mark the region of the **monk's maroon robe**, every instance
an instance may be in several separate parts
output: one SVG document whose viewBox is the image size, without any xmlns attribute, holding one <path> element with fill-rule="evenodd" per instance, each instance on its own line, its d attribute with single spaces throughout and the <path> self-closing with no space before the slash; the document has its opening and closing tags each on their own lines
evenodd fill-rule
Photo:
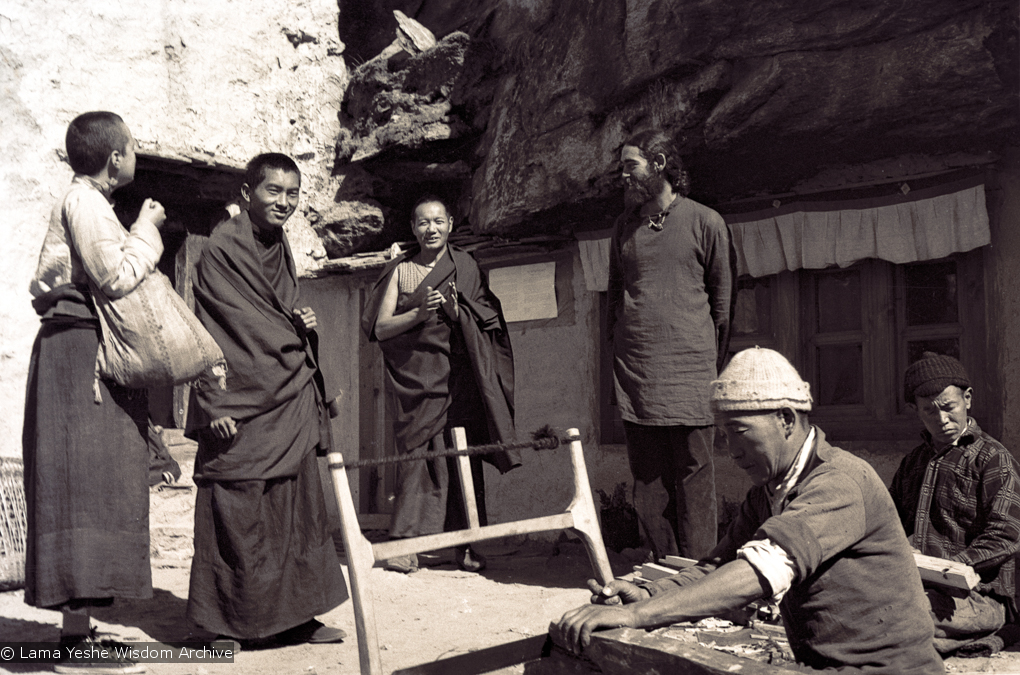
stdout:
<svg viewBox="0 0 1020 675">
<path fill-rule="evenodd" d="M 451 405 L 457 406 L 458 391 L 451 391 L 451 354 L 465 357 L 482 401 L 489 438 L 475 443 L 493 441 L 512 442 L 515 437 L 513 419 L 513 359 L 508 333 L 498 300 L 485 283 L 477 264 L 468 254 L 451 246 L 414 293 L 399 297 L 395 315 L 419 305 L 428 286 L 447 294 L 450 282 L 455 282 L 461 311 L 456 321 L 437 312 L 426 321 L 397 336 L 378 342 L 384 354 L 388 382 L 399 401 L 394 427 L 399 449 L 411 451 L 436 435 L 446 426 Z M 373 289 L 362 317 L 362 328 L 370 340 L 377 340 L 374 329 L 383 295 L 398 264 L 414 255 L 412 251 L 387 263 Z M 521 463 L 516 450 L 486 456 L 502 474 Z M 460 335 L 453 335 L 455 326 Z"/>
<path fill-rule="evenodd" d="M 199 443 L 194 475 L 198 489 L 195 530 L 195 545 L 187 617 L 205 630 L 242 639 L 264 638 L 301 624 L 334 608 L 349 596 L 331 538 L 315 450 L 328 447 L 329 430 L 321 392 L 316 385 L 317 368 L 309 336 L 292 317 L 299 300 L 296 273 L 288 242 L 281 229 L 267 235 L 253 227 L 246 211 L 216 228 L 194 271 L 195 312 L 225 353 L 228 369 L 225 391 L 208 382 L 197 388 L 195 402 L 206 419 L 194 431 Z M 238 434 L 226 440 L 216 438 L 206 424 L 224 415 L 235 419 Z"/>
<path fill-rule="evenodd" d="M 413 293 L 400 293 L 395 311 L 396 315 L 420 305 L 426 288 L 431 287 L 450 297 L 455 284 L 460 312 L 455 319 L 444 308 L 434 313 L 427 320 L 390 339 L 379 341 L 385 360 L 387 385 L 395 400 L 394 431 L 398 451 L 406 453 L 425 448 L 440 452 L 449 444 L 448 429 L 464 426 L 469 445 L 477 445 L 496 441 L 513 442 L 513 355 L 498 298 L 489 290 L 475 261 L 466 252 L 450 247 Z M 453 461 L 430 460 L 401 464 L 398 468 L 398 485 L 390 536 L 400 538 L 468 527 L 457 482 L 450 479 Z M 412 251 L 387 263 L 374 287 L 362 317 L 362 327 L 370 340 L 376 340 L 374 329 L 383 296 L 398 265 L 416 252 Z M 503 473 L 522 463 L 518 450 L 490 453 L 482 457 Z M 479 521 L 486 524 L 481 461 L 471 458 Z"/>
</svg>

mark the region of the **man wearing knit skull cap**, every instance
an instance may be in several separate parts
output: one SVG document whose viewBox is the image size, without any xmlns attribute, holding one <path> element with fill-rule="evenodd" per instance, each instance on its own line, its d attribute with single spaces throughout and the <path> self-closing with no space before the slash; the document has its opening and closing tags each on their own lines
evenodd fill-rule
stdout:
<svg viewBox="0 0 1020 675">
<path fill-rule="evenodd" d="M 932 644 L 933 626 L 917 568 L 888 491 L 869 464 L 827 443 L 823 432 L 806 420 L 812 404 L 809 386 L 779 352 L 755 347 L 738 353 L 711 386 L 711 403 L 717 426 L 725 430 L 733 459 L 750 476 L 754 484 L 723 539 L 706 558 L 674 575 L 641 586 L 617 580 L 600 589 L 594 582 L 592 604 L 567 612 L 551 629 L 553 640 L 577 653 L 589 644 L 592 630 L 623 626 L 650 628 L 715 615 L 746 606 L 751 601 L 768 598 L 779 602 L 790 645 L 798 662 L 816 669 L 839 668 L 841 673 L 927 674 L 944 672 L 942 661 Z"/>
<path fill-rule="evenodd" d="M 967 595 L 953 595 L 935 586 L 926 589 L 935 622 L 935 646 L 943 654 L 985 655 L 999 650 L 1005 645 L 996 632 L 1016 616 L 1015 595 L 1015 555 L 1020 548 L 1020 476 L 1017 463 L 1007 449 L 981 429 L 969 414 L 972 402 L 971 382 L 962 364 L 953 357 L 927 352 L 904 373 L 904 396 L 924 426 L 924 442 L 903 459 L 889 488 L 904 528 L 913 546 L 923 554 L 969 564 L 980 576 L 980 584 Z"/>
</svg>

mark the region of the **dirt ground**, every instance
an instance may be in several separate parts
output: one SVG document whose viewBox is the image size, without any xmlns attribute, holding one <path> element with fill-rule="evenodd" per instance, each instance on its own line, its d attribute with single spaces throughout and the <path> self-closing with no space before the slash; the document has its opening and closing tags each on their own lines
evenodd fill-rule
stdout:
<svg viewBox="0 0 1020 675">
<path fill-rule="evenodd" d="M 374 598 L 382 665 L 386 673 L 546 633 L 549 622 L 567 610 L 589 600 L 585 582 L 591 575 L 586 553 L 579 542 L 524 542 L 517 545 L 501 540 L 476 545 L 488 559 L 488 567 L 481 575 L 462 572 L 453 562 L 452 550 L 421 556 L 422 569 L 410 576 L 373 568 L 367 584 Z M 151 553 L 154 598 L 147 601 L 117 601 L 113 607 L 96 611 L 93 624 L 116 640 L 174 642 L 208 638 L 207 634 L 192 631 L 185 618 L 192 550 L 194 485 L 191 479 L 192 457 L 179 457 L 183 474 L 176 487 L 152 488 L 150 503 Z M 296 674 L 359 673 L 359 663 L 352 601 L 348 601 L 318 619 L 347 631 L 349 637 L 339 645 L 304 645 L 257 651 L 242 651 L 233 664 L 147 664 L 147 672 L 156 675 Z M 25 606 L 21 590 L 0 593 L 0 641 L 56 641 L 59 637 L 61 614 Z M 50 672 L 47 666 L 0 664 L 0 672 Z M 614 554 L 615 567 L 623 573 L 630 570 L 629 562 Z M 340 550 L 345 576 L 349 580 L 346 558 Z M 524 672 L 522 667 L 501 672 Z"/>
<path fill-rule="evenodd" d="M 374 598 L 382 666 L 389 673 L 484 649 L 545 635 L 549 623 L 565 611 L 588 601 L 585 581 L 591 575 L 587 556 L 578 541 L 565 539 L 558 542 L 528 541 L 517 544 L 502 540 L 482 543 L 477 546 L 488 558 L 488 568 L 479 575 L 457 570 L 449 550 L 423 557 L 423 569 L 409 576 L 374 568 L 367 583 Z M 121 641 L 177 642 L 208 638 L 205 634 L 192 632 L 185 618 L 190 566 L 194 489 L 190 478 L 191 458 L 181 462 L 184 474 L 177 488 L 152 489 L 151 497 L 152 561 L 154 598 L 147 601 L 118 601 L 113 607 L 97 611 L 93 620 L 99 631 Z M 304 675 L 353 674 L 360 672 L 352 602 L 348 601 L 319 619 L 349 633 L 343 644 L 292 646 L 266 650 L 242 651 L 232 664 L 147 663 L 151 675 L 300 674 Z M 0 593 L 0 641 L 55 641 L 59 638 L 60 613 L 27 607 L 22 590 Z M 1007 652 L 988 659 L 949 659 L 946 671 L 953 673 L 1020 673 L 1020 652 Z M 21 673 L 50 672 L 49 665 L 0 664 L 0 672 Z M 610 551 L 611 562 L 617 575 L 631 572 L 633 562 Z M 523 664 L 490 671 L 498 673 L 525 673 Z"/>
<path fill-rule="evenodd" d="M 374 568 L 369 581 L 375 600 L 382 667 L 388 672 L 544 633 L 551 619 L 586 601 L 589 595 L 583 588 L 588 563 L 581 547 L 570 547 L 567 553 L 494 547 L 485 549 L 490 554 L 489 567 L 481 576 L 461 572 L 451 564 L 440 564 L 407 576 Z M 352 604 L 350 600 L 319 619 L 348 632 L 348 638 L 341 645 L 304 645 L 257 651 L 242 651 L 232 664 L 147 664 L 148 672 L 154 675 L 298 674 L 359 673 L 359 665 Z M 122 602 L 95 615 L 95 625 L 118 640 L 174 642 L 192 639 L 185 617 L 188 582 L 188 566 L 153 566 L 154 599 L 148 601 Z M 0 594 L 0 633 L 5 641 L 57 640 L 61 615 L 24 606 L 21 591 Z M 44 666 L 8 666 L 7 673 L 49 672 Z M 523 668 L 500 671 L 505 673 L 523 672 Z"/>
</svg>

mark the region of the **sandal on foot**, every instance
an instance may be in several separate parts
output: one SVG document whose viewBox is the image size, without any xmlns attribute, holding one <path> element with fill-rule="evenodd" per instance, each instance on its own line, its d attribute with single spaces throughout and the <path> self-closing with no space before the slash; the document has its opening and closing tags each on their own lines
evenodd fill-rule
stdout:
<svg viewBox="0 0 1020 675">
<path fill-rule="evenodd" d="M 408 574 L 418 571 L 419 567 L 416 553 L 415 554 L 388 559 L 383 563 L 383 568 L 387 570 Z"/>
<path fill-rule="evenodd" d="M 146 672 L 146 667 L 120 655 L 129 649 L 127 645 L 111 640 L 97 640 L 90 636 L 61 636 L 60 643 L 62 652 L 76 648 L 88 653 L 102 651 L 107 655 L 101 659 L 76 659 L 70 652 L 54 666 L 54 672 L 69 675 L 136 675 Z"/>
<path fill-rule="evenodd" d="M 464 571 L 478 573 L 486 568 L 486 558 L 482 555 L 474 550 L 469 546 L 456 549 L 456 561 L 460 569 Z"/>
</svg>

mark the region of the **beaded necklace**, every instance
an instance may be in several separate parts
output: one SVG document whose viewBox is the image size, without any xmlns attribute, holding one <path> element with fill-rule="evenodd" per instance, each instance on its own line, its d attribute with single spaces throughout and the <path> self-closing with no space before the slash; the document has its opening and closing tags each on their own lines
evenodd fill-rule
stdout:
<svg viewBox="0 0 1020 675">
<path fill-rule="evenodd" d="M 659 232 L 663 230 L 665 221 L 671 211 L 679 201 L 681 195 L 675 195 L 673 199 L 665 210 L 644 216 L 647 222 L 648 227 L 654 231 Z"/>
</svg>

